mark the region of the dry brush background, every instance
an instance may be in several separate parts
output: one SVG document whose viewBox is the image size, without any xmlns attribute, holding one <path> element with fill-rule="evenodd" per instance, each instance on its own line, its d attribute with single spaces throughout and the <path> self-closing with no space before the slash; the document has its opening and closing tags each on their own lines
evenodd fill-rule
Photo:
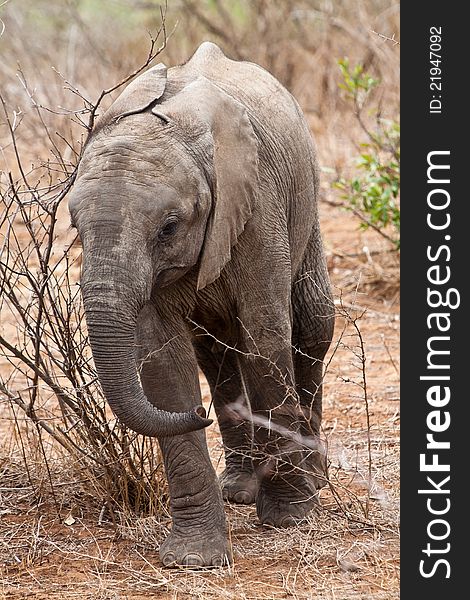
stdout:
<svg viewBox="0 0 470 600">
<path fill-rule="evenodd" d="M 399 406 L 398 401 L 398 257 L 387 242 L 373 231 L 361 231 L 354 216 L 335 205 L 341 201 L 332 182 L 351 173 L 365 133 L 341 91 L 338 60 L 348 56 L 351 64 L 360 63 L 381 82 L 370 101 L 385 118 L 397 117 L 399 96 L 399 5 L 385 0 L 203 0 L 169 0 L 166 7 L 152 0 L 11 0 L 0 5 L 0 227 L 0 312 L 0 571 L 0 595 L 9 598 L 247 598 L 390 599 L 398 597 Z M 329 447 L 330 483 L 322 492 L 322 509 L 304 524 L 285 531 L 259 526 L 253 507 L 226 506 L 235 558 L 234 567 L 207 572 L 162 570 L 158 562 L 158 547 L 169 525 L 165 484 L 155 442 L 133 436 L 116 424 L 102 402 L 86 342 L 79 295 L 80 250 L 69 227 L 65 191 L 70 184 L 93 106 L 103 90 L 111 88 L 145 63 L 156 32 L 156 49 L 168 38 L 158 59 L 170 66 L 186 60 L 203 39 L 217 42 L 230 57 L 258 62 L 279 78 L 300 102 L 315 137 L 323 171 L 321 213 L 323 232 L 338 310 L 335 339 L 326 364 L 323 435 Z M 207 434 L 216 469 L 224 467 L 216 424 Z M 115 91 L 103 98 L 101 111 L 120 93 Z M 201 376 L 205 404 L 210 407 L 209 388 Z M 165 14 L 165 31 L 161 30 L 162 10 Z"/>
</svg>

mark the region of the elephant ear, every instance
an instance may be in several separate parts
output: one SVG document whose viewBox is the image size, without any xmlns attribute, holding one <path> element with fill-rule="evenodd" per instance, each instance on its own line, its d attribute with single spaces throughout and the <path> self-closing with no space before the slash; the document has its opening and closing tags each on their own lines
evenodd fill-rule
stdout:
<svg viewBox="0 0 470 600">
<path fill-rule="evenodd" d="M 105 113 L 97 125 L 100 128 L 125 116 L 142 112 L 162 96 L 165 90 L 167 79 L 167 68 L 163 63 L 159 63 L 139 76 L 130 83 Z"/>
<path fill-rule="evenodd" d="M 221 271 L 231 257 L 232 248 L 236 243 L 255 207 L 258 190 L 258 143 L 246 110 L 242 104 L 204 77 L 200 76 L 186 87 L 168 102 L 168 108 L 163 104 L 155 107 L 152 112 L 161 117 L 187 122 L 189 113 L 195 116 L 198 122 L 203 122 L 212 135 L 213 145 L 213 167 L 214 173 L 212 210 L 209 218 L 200 259 L 200 265 L 196 289 L 200 290 L 217 279 Z"/>
</svg>

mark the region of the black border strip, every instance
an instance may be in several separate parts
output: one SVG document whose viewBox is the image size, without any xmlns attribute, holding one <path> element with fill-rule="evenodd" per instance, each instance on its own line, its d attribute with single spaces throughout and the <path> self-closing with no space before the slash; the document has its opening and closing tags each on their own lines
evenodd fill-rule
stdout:
<svg viewBox="0 0 470 600">
<path fill-rule="evenodd" d="M 402 4 L 401 30 L 402 217 L 402 379 L 401 474 L 402 544 L 401 548 L 402 598 L 449 599 L 466 595 L 468 521 L 464 508 L 468 503 L 466 458 L 470 456 L 467 438 L 469 391 L 465 373 L 470 371 L 467 358 L 470 329 L 466 314 L 470 227 L 468 216 L 470 165 L 466 157 L 470 155 L 468 116 L 470 102 L 467 97 L 469 69 L 467 41 L 470 37 L 459 3 L 430 1 L 424 3 L 408 2 Z M 433 48 L 440 58 L 429 56 Z"/>
</svg>

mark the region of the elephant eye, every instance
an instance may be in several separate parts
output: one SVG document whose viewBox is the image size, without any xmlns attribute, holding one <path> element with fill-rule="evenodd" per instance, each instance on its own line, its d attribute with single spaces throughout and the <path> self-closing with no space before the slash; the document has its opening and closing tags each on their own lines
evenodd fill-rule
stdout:
<svg viewBox="0 0 470 600">
<path fill-rule="evenodd" d="M 178 223 L 176 219 L 174 219 L 166 222 L 161 229 L 158 235 L 159 239 L 161 240 L 165 240 L 172 236 L 176 231 Z"/>
</svg>

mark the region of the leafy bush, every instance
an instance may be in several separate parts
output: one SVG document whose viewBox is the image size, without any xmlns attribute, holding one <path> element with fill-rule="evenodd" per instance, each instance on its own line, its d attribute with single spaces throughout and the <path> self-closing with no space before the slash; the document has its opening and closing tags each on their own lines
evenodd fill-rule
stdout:
<svg viewBox="0 0 470 600">
<path fill-rule="evenodd" d="M 378 108 L 374 108 L 376 123 L 376 129 L 371 131 L 364 121 L 363 111 L 372 89 L 381 83 L 365 72 L 363 66 L 359 64 L 351 67 L 347 58 L 339 61 L 343 82 L 340 87 L 345 90 L 348 98 L 353 102 L 356 116 L 368 140 L 360 144 L 362 151 L 355 161 L 356 167 L 356 174 L 351 179 L 341 178 L 335 183 L 335 187 L 341 190 L 345 208 L 352 211 L 361 221 L 360 226 L 365 229 L 371 227 L 392 243 L 398 250 L 400 246 L 400 212 L 399 199 L 400 177 L 400 126 L 398 122 L 382 119 Z"/>
</svg>

